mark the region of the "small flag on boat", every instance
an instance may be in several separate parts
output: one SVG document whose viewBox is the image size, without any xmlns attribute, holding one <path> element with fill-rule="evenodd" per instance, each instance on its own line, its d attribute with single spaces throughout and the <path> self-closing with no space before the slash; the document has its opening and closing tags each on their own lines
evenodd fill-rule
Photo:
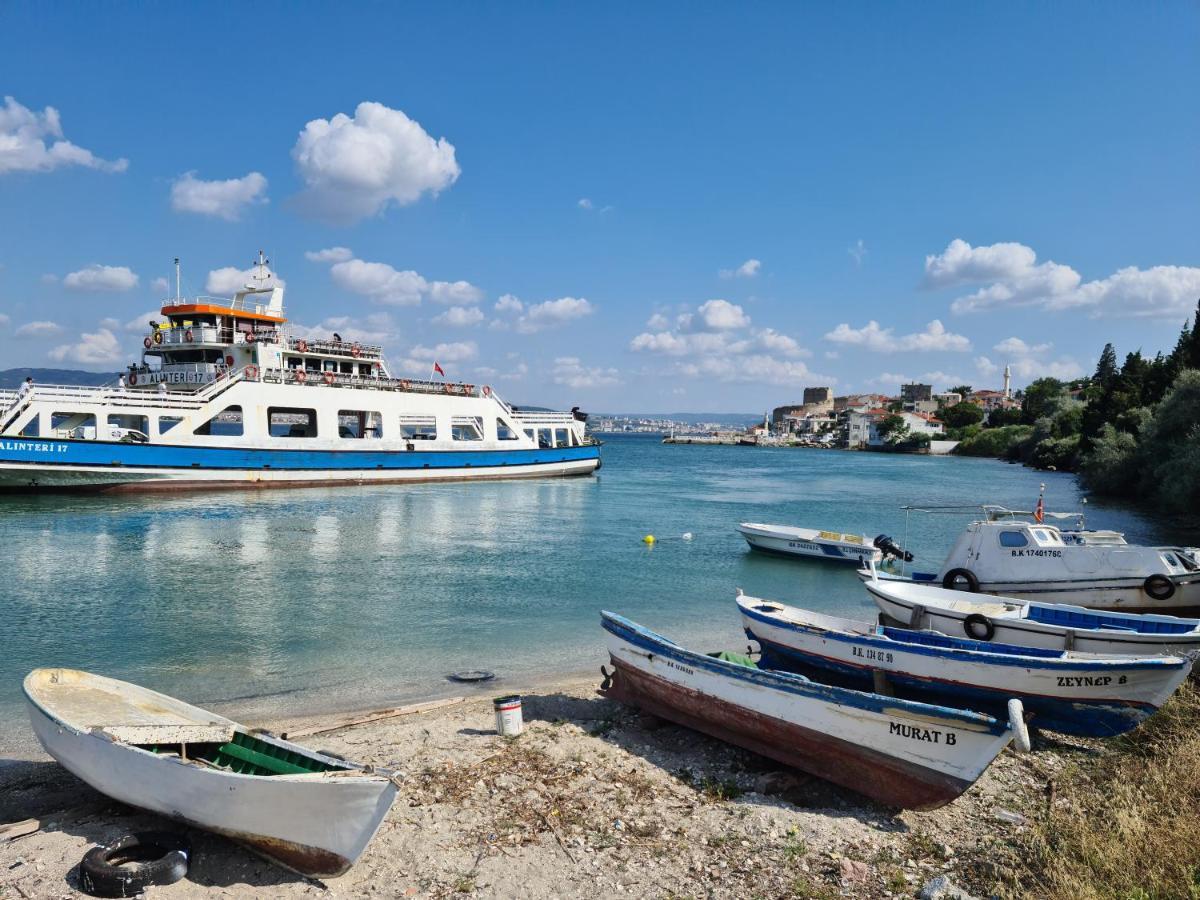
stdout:
<svg viewBox="0 0 1200 900">
<path fill-rule="evenodd" d="M 433 371 L 441 376 L 445 377 L 444 371 L 436 360 L 433 364 Z"/>
<path fill-rule="evenodd" d="M 1042 496 L 1039 496 L 1037 504 L 1034 513 L 1034 517 L 1037 523 L 1044 523 L 1044 501 Z"/>
</svg>

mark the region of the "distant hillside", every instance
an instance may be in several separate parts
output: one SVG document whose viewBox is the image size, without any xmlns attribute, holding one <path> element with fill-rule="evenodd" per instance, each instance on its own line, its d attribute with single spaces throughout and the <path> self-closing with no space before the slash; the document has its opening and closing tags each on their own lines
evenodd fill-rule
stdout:
<svg viewBox="0 0 1200 900">
<path fill-rule="evenodd" d="M 0 371 L 0 389 L 15 389 L 28 377 L 33 377 L 35 383 L 46 384 L 96 386 L 114 382 L 118 376 L 117 372 L 107 373 L 90 372 L 79 370 L 44 368 L 15 368 Z"/>
</svg>

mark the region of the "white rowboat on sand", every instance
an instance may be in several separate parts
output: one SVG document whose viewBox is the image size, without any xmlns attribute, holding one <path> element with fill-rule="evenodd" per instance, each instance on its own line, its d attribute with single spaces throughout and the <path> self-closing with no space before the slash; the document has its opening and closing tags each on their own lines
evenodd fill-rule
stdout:
<svg viewBox="0 0 1200 900">
<path fill-rule="evenodd" d="M 250 731 L 229 719 L 136 685 L 72 669 L 36 669 L 23 681 L 33 729 L 48 754 L 78 778 L 114 799 L 236 840 L 290 869 L 309 876 L 333 876 L 345 872 L 362 853 L 392 805 L 398 789 L 388 775 L 313 751 L 265 733 Z"/>
</svg>

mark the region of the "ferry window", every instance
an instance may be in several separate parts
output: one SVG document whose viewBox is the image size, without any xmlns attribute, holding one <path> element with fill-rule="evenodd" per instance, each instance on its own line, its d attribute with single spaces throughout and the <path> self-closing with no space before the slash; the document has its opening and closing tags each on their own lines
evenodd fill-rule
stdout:
<svg viewBox="0 0 1200 900">
<path fill-rule="evenodd" d="M 377 439 L 382 437 L 382 417 L 380 412 L 356 410 L 339 410 L 338 415 L 338 425 L 339 437 L 346 438 L 356 438 Z"/>
<path fill-rule="evenodd" d="M 1058 545 L 1053 533 L 1044 529 L 1034 529 L 1032 532 L 1038 544 L 1044 546 Z"/>
<path fill-rule="evenodd" d="M 286 364 L 287 368 L 292 369 L 296 369 L 302 367 L 302 359 L 299 357 L 287 357 Z"/>
<path fill-rule="evenodd" d="M 406 440 L 437 440 L 437 434 L 436 421 L 434 417 L 412 416 L 401 416 L 399 421 L 400 437 Z"/>
<path fill-rule="evenodd" d="M 497 432 L 497 436 L 499 440 L 517 440 L 519 436 L 504 420 L 497 418 L 496 422 Z"/>
<path fill-rule="evenodd" d="M 273 407 L 268 409 L 268 422 L 269 432 L 272 437 L 305 438 L 317 438 L 316 412 L 312 409 L 286 408 Z"/>
<path fill-rule="evenodd" d="M 20 432 L 20 436 L 27 437 L 36 437 L 40 436 L 40 415 L 34 415 Z"/>
<path fill-rule="evenodd" d="M 555 445 L 559 447 L 569 446 L 568 430 L 564 428 L 555 429 Z"/>
<path fill-rule="evenodd" d="M 538 447 L 542 449 L 549 449 L 553 447 L 553 430 L 549 428 L 541 428 L 537 430 L 537 439 Z"/>
<path fill-rule="evenodd" d="M 182 417 L 159 415 L 157 430 L 159 435 L 165 434 L 177 425 L 182 421 Z"/>
<path fill-rule="evenodd" d="M 226 408 L 209 420 L 195 429 L 194 434 L 204 436 L 241 436 L 244 432 L 243 414 L 241 405 L 233 405 Z"/>
<path fill-rule="evenodd" d="M 96 418 L 94 414 L 79 412 L 52 412 L 51 417 L 51 426 L 53 435 L 60 438 L 95 439 L 96 435 Z"/>
<path fill-rule="evenodd" d="M 1020 531 L 1001 531 L 999 537 L 1001 546 L 1013 548 L 1018 547 L 1024 547 L 1028 545 L 1028 540 L 1024 532 Z"/>
<path fill-rule="evenodd" d="M 525 436 L 531 440 L 535 440 L 535 429 L 525 429 Z"/>
<path fill-rule="evenodd" d="M 142 437 L 149 434 L 148 417 L 143 415 L 131 414 L 110 414 L 107 421 L 110 429 L 109 440 L 139 441 L 138 435 L 125 432 L 138 432 Z"/>
<path fill-rule="evenodd" d="M 342 362 L 340 363 L 335 363 L 341 374 L 349 375 L 353 373 L 353 364 L 348 362 Z"/>
<path fill-rule="evenodd" d="M 452 439 L 458 441 L 483 441 L 483 425 L 482 418 L 476 416 L 468 417 L 454 416 L 451 423 Z"/>
</svg>

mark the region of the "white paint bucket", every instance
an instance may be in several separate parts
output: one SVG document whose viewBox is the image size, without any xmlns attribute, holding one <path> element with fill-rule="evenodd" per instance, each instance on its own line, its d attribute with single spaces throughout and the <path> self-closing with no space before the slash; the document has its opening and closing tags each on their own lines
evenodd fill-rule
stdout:
<svg viewBox="0 0 1200 900">
<path fill-rule="evenodd" d="M 499 735 L 509 737 L 515 737 L 523 731 L 522 706 L 521 696 L 517 695 L 511 695 L 493 699 L 496 719 L 496 730 Z"/>
</svg>

